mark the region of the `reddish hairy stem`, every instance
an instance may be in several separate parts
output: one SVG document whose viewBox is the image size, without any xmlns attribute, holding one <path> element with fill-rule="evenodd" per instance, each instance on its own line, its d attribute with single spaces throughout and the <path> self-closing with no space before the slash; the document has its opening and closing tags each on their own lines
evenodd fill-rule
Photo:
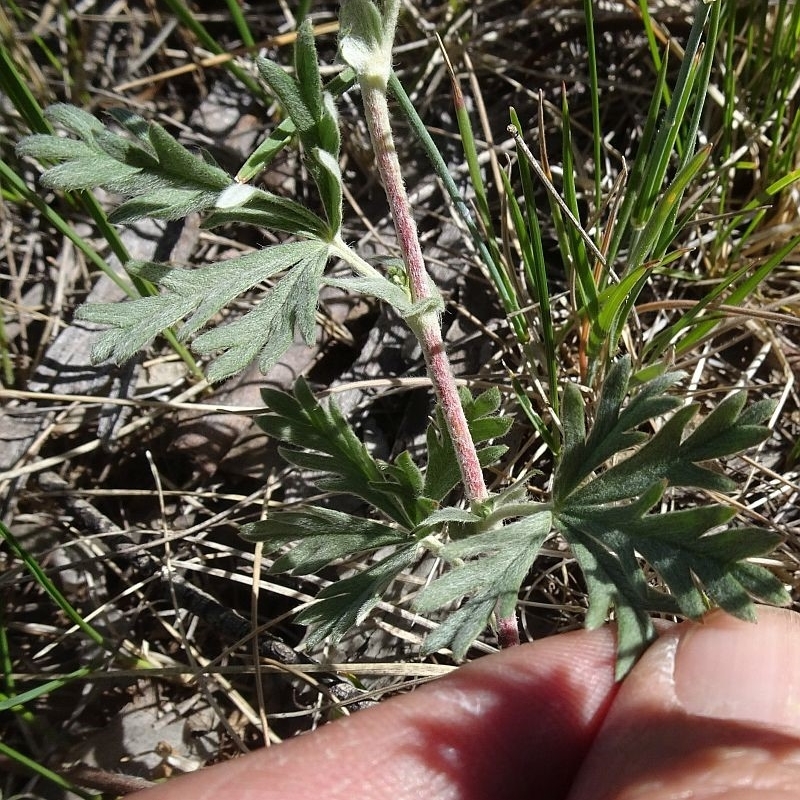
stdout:
<svg viewBox="0 0 800 800">
<path fill-rule="evenodd" d="M 485 500 L 488 494 L 474 442 L 470 433 L 443 340 L 437 313 L 432 313 L 421 319 L 417 334 L 425 360 L 442 412 L 446 424 L 451 437 L 463 480 L 466 495 L 470 503 Z"/>
<path fill-rule="evenodd" d="M 409 200 L 405 188 L 391 130 L 386 95 L 386 86 L 382 82 L 364 77 L 361 82 L 367 124 L 375 153 L 376 162 L 386 193 L 406 268 L 412 300 L 416 303 L 431 297 L 430 285 Z M 453 443 L 468 500 L 472 502 L 484 500 L 488 495 L 477 453 L 462 407 L 451 367 L 442 337 L 438 314 L 433 311 L 423 313 L 411 327 L 419 340 L 429 374 Z"/>
<path fill-rule="evenodd" d="M 506 649 L 520 644 L 519 630 L 515 614 L 512 612 L 511 616 L 498 619 L 498 628 L 497 632 L 498 642 L 502 649 Z"/>
<path fill-rule="evenodd" d="M 386 93 L 385 81 L 364 75 L 360 81 L 367 123 L 375 154 L 376 162 L 389 203 L 407 273 L 412 301 L 416 303 L 431 297 L 432 293 L 410 204 L 405 188 L 391 130 Z M 430 311 L 421 314 L 409 324 L 420 343 L 430 378 L 455 450 L 467 499 L 472 503 L 484 500 L 489 496 L 474 442 L 470 433 L 442 336 L 438 312 Z M 506 648 L 520 643 L 516 617 L 513 612 L 509 617 L 498 619 L 498 640 L 501 647 Z"/>
</svg>

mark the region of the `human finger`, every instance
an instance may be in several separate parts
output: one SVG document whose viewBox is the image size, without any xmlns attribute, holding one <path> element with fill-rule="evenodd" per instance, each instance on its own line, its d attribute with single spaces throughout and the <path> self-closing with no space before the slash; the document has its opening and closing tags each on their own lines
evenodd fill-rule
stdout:
<svg viewBox="0 0 800 800">
<path fill-rule="evenodd" d="M 372 800 L 424 798 L 431 800 L 484 800 L 488 798 L 557 800 L 565 796 L 617 689 L 614 679 L 615 642 L 611 629 L 578 631 L 517 647 L 472 663 L 412 693 L 328 725 L 315 732 L 229 762 L 169 781 L 134 798 L 140 800 L 209 800 L 232 796 L 240 800 L 279 797 L 283 800 L 339 800 Z"/>
<path fill-rule="evenodd" d="M 650 800 L 683 797 L 740 800 L 784 800 L 800 797 L 800 615 L 781 609 L 761 607 L 756 624 L 739 621 L 722 612 L 713 612 L 702 623 L 678 625 L 666 633 L 648 650 L 621 687 L 569 797 L 573 800 L 621 800 L 646 797 Z"/>
</svg>

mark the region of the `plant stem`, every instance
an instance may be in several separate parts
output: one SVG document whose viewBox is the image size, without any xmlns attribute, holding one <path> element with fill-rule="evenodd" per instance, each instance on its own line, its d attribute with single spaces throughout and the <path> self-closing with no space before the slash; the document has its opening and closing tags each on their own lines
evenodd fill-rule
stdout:
<svg viewBox="0 0 800 800">
<path fill-rule="evenodd" d="M 513 613 L 507 617 L 498 619 L 497 624 L 497 638 L 501 649 L 506 649 L 520 644 L 519 630 L 515 614 Z"/>
<path fill-rule="evenodd" d="M 331 250 L 332 254 L 340 258 L 346 263 L 359 275 L 366 278 L 381 278 L 381 273 L 355 252 L 342 238 L 340 234 L 337 235 L 331 244 Z"/>
<path fill-rule="evenodd" d="M 405 188 L 391 129 L 387 98 L 388 83 L 391 73 L 392 43 L 401 0 L 384 0 L 378 11 L 371 3 L 348 0 L 342 6 L 341 21 L 347 31 L 340 40 L 341 53 L 356 73 L 362 94 L 366 120 L 378 168 L 388 200 L 406 271 L 412 303 L 429 309 L 405 318 L 419 342 L 441 411 L 453 445 L 466 496 L 472 506 L 489 498 L 475 444 L 468 426 L 442 336 L 439 313 L 434 304 L 438 293 L 427 273 L 409 200 Z M 519 644 L 519 636 L 514 613 L 498 621 L 498 637 L 502 647 Z"/>
<path fill-rule="evenodd" d="M 377 167 L 385 189 L 408 277 L 412 301 L 417 303 L 432 297 L 431 286 L 425 265 L 409 200 L 404 185 L 390 124 L 385 82 L 364 74 L 360 79 L 366 119 L 375 154 Z M 409 322 L 419 341 L 432 383 L 453 443 L 467 498 L 472 503 L 483 501 L 488 495 L 476 449 L 469 430 L 443 340 L 438 312 L 430 311 L 421 314 Z"/>
</svg>

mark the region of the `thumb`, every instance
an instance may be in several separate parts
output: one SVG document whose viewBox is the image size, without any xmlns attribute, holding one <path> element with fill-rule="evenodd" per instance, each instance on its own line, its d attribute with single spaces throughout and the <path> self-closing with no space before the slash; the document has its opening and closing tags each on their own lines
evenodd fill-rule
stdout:
<svg viewBox="0 0 800 800">
<path fill-rule="evenodd" d="M 711 613 L 703 622 L 679 625 L 662 635 L 639 662 L 620 689 L 569 796 L 570 800 L 616 800 L 644 797 L 653 800 L 682 797 L 736 800 L 783 800 L 800 796 L 800 614 L 761 606 L 756 624 L 739 621 L 721 612 Z"/>
</svg>

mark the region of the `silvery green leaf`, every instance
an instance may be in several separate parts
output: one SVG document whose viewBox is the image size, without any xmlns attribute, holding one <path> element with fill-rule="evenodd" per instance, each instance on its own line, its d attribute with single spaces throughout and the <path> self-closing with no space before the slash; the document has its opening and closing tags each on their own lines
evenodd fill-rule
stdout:
<svg viewBox="0 0 800 800">
<path fill-rule="evenodd" d="M 128 224 L 144 218 L 153 218 L 167 220 L 181 219 L 191 213 L 203 210 L 212 206 L 218 194 L 217 191 L 168 188 L 156 190 L 134 198 L 123 203 L 109 213 L 108 218 L 110 222 L 117 224 Z"/>
<path fill-rule="evenodd" d="M 159 162 L 154 150 L 149 144 L 149 140 L 144 142 L 120 135 L 107 129 L 103 129 L 95 133 L 93 143 L 110 157 L 129 166 L 137 167 L 145 171 L 151 170 L 157 171 L 159 167 Z"/>
<path fill-rule="evenodd" d="M 360 497 L 409 533 L 432 512 L 432 501 L 422 495 L 418 472 L 407 463 L 408 457 L 401 454 L 391 465 L 379 461 L 370 454 L 331 398 L 324 404 L 317 401 L 306 382 L 301 378 L 295 383 L 294 395 L 270 389 L 262 390 L 263 399 L 270 413 L 258 418 L 257 422 L 266 433 L 279 441 L 292 446 L 278 449 L 285 461 L 328 474 L 317 483 L 330 491 L 341 492 Z"/>
<path fill-rule="evenodd" d="M 509 525 L 469 536 L 449 544 L 442 549 L 441 555 L 444 559 L 457 562 L 446 573 L 423 589 L 415 603 L 416 609 L 424 614 L 458 601 L 466 596 L 470 599 L 424 643 L 423 652 L 427 653 L 449 646 L 458 660 L 463 657 L 476 635 L 486 626 L 493 611 L 501 617 L 508 617 L 513 613 L 521 585 L 545 540 L 552 534 L 552 514 L 543 507 L 532 509 L 532 513 Z"/>
<path fill-rule="evenodd" d="M 100 152 L 95 152 L 88 156 L 66 161 L 44 171 L 40 179 L 41 183 L 45 186 L 65 190 L 78 190 L 94 188 L 98 186 L 109 187 L 116 187 L 120 182 L 138 173 L 139 169 L 122 164 Z"/>
<path fill-rule="evenodd" d="M 299 86 L 295 80 L 277 64 L 263 58 L 257 58 L 256 64 L 262 77 L 278 97 L 299 134 L 303 136 L 314 128 L 315 122 L 314 116 L 302 97 Z"/>
<path fill-rule="evenodd" d="M 428 463 L 425 472 L 424 494 L 440 502 L 457 484 L 461 477 L 452 441 L 440 409 L 438 407 L 427 432 Z M 513 423 L 512 418 L 499 416 L 495 414 L 500 405 L 500 393 L 496 390 L 488 390 L 474 399 L 468 389 L 460 389 L 459 393 L 464 411 L 473 440 L 477 444 L 492 438 L 499 438 L 505 435 Z M 496 462 L 507 449 L 503 444 L 478 449 L 478 455 L 482 466 L 488 466 Z"/>
<path fill-rule="evenodd" d="M 298 510 L 279 511 L 270 514 L 267 519 L 243 526 L 238 533 L 247 541 L 264 543 L 266 553 L 273 552 L 283 546 L 296 542 L 290 551 L 275 561 L 270 571 L 275 573 L 288 571 L 294 574 L 310 574 L 338 559 L 349 556 L 366 554 L 383 547 L 408 541 L 408 533 L 376 521 L 325 508 L 315 507 L 305 507 Z"/>
<path fill-rule="evenodd" d="M 145 217 L 175 219 L 213 206 L 220 192 L 231 183 L 231 178 L 217 166 L 190 152 L 157 123 L 147 124 L 138 116 L 122 110 L 110 113 L 126 132 L 124 136 L 106 127 L 88 113 L 64 104 L 56 104 L 46 111 L 48 118 L 80 137 L 81 142 L 54 135 L 38 135 L 21 140 L 17 152 L 51 162 L 60 162 L 44 170 L 41 179 L 43 185 L 66 190 L 79 190 L 100 187 L 129 199 L 109 216 L 113 222 L 131 222 Z"/>
<path fill-rule="evenodd" d="M 307 339 L 314 335 L 314 319 L 319 281 L 327 259 L 328 245 L 318 241 L 301 241 L 278 245 L 217 264 L 189 270 L 148 262 L 133 262 L 128 268 L 131 274 L 157 284 L 165 291 L 160 295 L 112 304 L 89 304 L 78 308 L 77 317 L 114 327 L 101 335 L 93 351 L 95 360 L 111 359 L 120 362 L 129 358 L 163 330 L 188 317 L 178 336 L 184 339 L 197 331 L 237 296 L 281 272 L 287 271 L 275 288 L 255 308 L 241 319 L 212 331 L 213 336 L 198 337 L 201 353 L 220 348 L 228 352 L 209 368 L 209 378 L 219 380 L 244 368 L 258 353 L 274 358 L 277 351 L 291 343 L 296 324 Z M 246 329 L 245 341 L 238 341 L 238 332 Z"/>
<path fill-rule="evenodd" d="M 175 177 L 176 181 L 191 185 L 196 185 L 211 189 L 221 190 L 231 183 L 231 177 L 223 170 L 208 163 L 190 152 L 157 123 L 151 123 L 149 130 L 149 140 L 155 151 L 161 166 L 167 173 Z"/>
<path fill-rule="evenodd" d="M 340 150 L 340 136 L 339 117 L 332 94 L 327 91 L 323 93 L 323 113 L 317 125 L 317 131 L 320 148 L 337 158 Z"/>
<path fill-rule="evenodd" d="M 463 658 L 473 643 L 488 625 L 496 604 L 495 597 L 480 595 L 467 600 L 457 609 L 449 613 L 442 623 L 426 637 L 423 647 L 423 653 L 434 653 L 440 650 L 450 648 L 457 660 Z"/>
<path fill-rule="evenodd" d="M 394 579 L 406 568 L 412 564 L 416 557 L 416 544 L 399 548 L 395 553 L 350 578 L 335 582 L 321 591 L 313 604 L 301 612 L 296 618 L 299 623 L 313 626 L 305 644 L 310 647 L 326 639 L 336 641 L 353 626 L 359 624 L 371 612 Z"/>
<path fill-rule="evenodd" d="M 22 139 L 16 148 L 17 155 L 30 157 L 46 161 L 58 161 L 70 159 L 83 159 L 94 155 L 95 151 L 82 141 L 69 138 L 55 136 L 48 134 L 33 134 Z"/>
<path fill-rule="evenodd" d="M 759 423 L 742 424 L 741 419 L 746 399 L 746 392 L 740 391 L 724 399 L 683 442 L 682 449 L 685 458 L 693 462 L 709 460 L 741 452 L 762 442 L 765 437 L 765 429 Z M 764 407 L 764 412 L 775 407 L 771 404 Z"/>
<path fill-rule="evenodd" d="M 391 281 L 381 276 L 381 277 L 326 278 L 326 284 L 349 291 L 372 296 L 382 300 L 392 306 L 402 315 L 410 312 L 412 308 L 411 300 L 406 289 Z"/>
<path fill-rule="evenodd" d="M 323 242 L 313 240 L 279 245 L 261 252 L 280 250 L 282 264 L 278 269 L 289 267 L 287 272 L 265 298 L 253 309 L 237 320 L 217 327 L 197 337 L 192 348 L 201 355 L 222 351 L 222 355 L 216 357 L 206 373 L 210 381 L 219 381 L 242 370 L 257 356 L 261 372 L 266 373 L 271 369 L 293 342 L 296 328 L 308 345 L 313 343 L 316 327 L 316 309 L 322 276 L 328 257 L 328 246 Z M 197 326 L 199 320 L 192 318 L 188 324 L 193 328 Z M 205 302 L 206 309 L 214 303 Z"/>
<path fill-rule="evenodd" d="M 383 465 L 383 471 L 388 483 L 402 491 L 408 491 L 412 496 L 421 497 L 424 486 L 424 477 L 421 471 L 414 461 L 408 450 L 404 450 L 390 463 Z"/>
<path fill-rule="evenodd" d="M 472 523 L 479 522 L 481 518 L 472 512 L 465 509 L 454 507 L 444 507 L 433 511 L 418 527 L 419 529 L 439 526 L 443 523 Z"/>
<path fill-rule="evenodd" d="M 441 314 L 445 309 L 444 301 L 437 287 L 429 296 L 416 302 L 412 303 L 410 310 L 402 316 L 413 326 L 414 321 L 418 318 L 432 313 Z"/>
<path fill-rule="evenodd" d="M 387 83 L 391 67 L 391 53 L 399 4 L 395 2 L 385 3 L 390 15 L 384 16 L 375 4 L 369 0 L 343 0 L 340 12 L 340 28 L 339 47 L 342 58 L 356 73 L 359 77 L 378 80 Z"/>
<path fill-rule="evenodd" d="M 713 604 L 745 619 L 752 617 L 752 597 L 784 604 L 788 598 L 779 581 L 763 568 L 745 560 L 770 551 L 780 538 L 761 529 L 725 527 L 734 515 L 730 508 L 714 504 L 677 510 L 664 510 L 662 496 L 672 487 L 704 489 L 722 493 L 735 487 L 727 476 L 696 462 L 734 454 L 765 439 L 769 430 L 758 424 L 771 414 L 771 404 L 756 404 L 753 411 L 745 410 L 743 394 L 734 394 L 722 401 L 689 435 L 686 430 L 700 410 L 698 404 L 675 408 L 680 400 L 665 393 L 680 376 L 675 373 L 662 373 L 633 391 L 630 386 L 630 360 L 624 357 L 611 370 L 598 402 L 594 422 L 587 434 L 584 404 L 577 387 L 566 386 L 562 408 L 564 443 L 553 483 L 554 523 L 573 550 L 586 579 L 589 596 L 588 627 L 600 626 L 611 612 L 618 624 L 619 655 L 617 673 L 621 678 L 655 635 L 648 613 L 654 611 L 678 612 L 697 619 Z M 661 577 L 671 594 L 651 589 L 642 571 L 641 558 Z M 671 415 L 648 434 L 640 426 L 671 411 Z"/>
<path fill-rule="evenodd" d="M 322 96 L 323 92 L 313 31 L 313 27 L 310 19 L 306 18 L 299 28 L 295 48 L 295 69 L 297 84 L 303 100 L 315 121 L 319 121 L 324 113 Z"/>
<path fill-rule="evenodd" d="M 338 234 L 342 221 L 342 178 L 339 164 L 335 157 L 323 149 L 317 147 L 308 152 L 307 164 L 320 193 L 320 197 L 333 235 Z"/>
<path fill-rule="evenodd" d="M 574 536 L 571 540 L 572 549 L 586 581 L 589 603 L 585 627 L 591 630 L 606 624 L 608 613 L 613 609 L 617 626 L 617 658 L 615 672 L 617 679 L 623 678 L 657 634 L 649 612 L 653 606 L 646 602 L 646 588 L 640 568 L 636 565 L 623 565 L 613 553 L 582 537 Z"/>
<path fill-rule="evenodd" d="M 63 103 L 55 103 L 45 109 L 45 117 L 51 122 L 75 134 L 88 143 L 92 141 L 94 133 L 103 129 L 102 123 L 89 113 L 72 105 Z"/>
<path fill-rule="evenodd" d="M 76 318 L 111 326 L 109 330 L 103 332 L 92 347 L 91 356 L 93 364 L 110 359 L 119 364 L 129 360 L 159 334 L 180 320 L 194 308 L 197 302 L 192 297 L 156 295 L 114 303 L 92 303 L 77 308 Z"/>
<path fill-rule="evenodd" d="M 141 145 L 152 150 L 152 146 L 149 137 L 149 123 L 142 117 L 126 108 L 117 107 L 108 109 L 106 113 L 121 126 L 135 137 Z"/>
</svg>

